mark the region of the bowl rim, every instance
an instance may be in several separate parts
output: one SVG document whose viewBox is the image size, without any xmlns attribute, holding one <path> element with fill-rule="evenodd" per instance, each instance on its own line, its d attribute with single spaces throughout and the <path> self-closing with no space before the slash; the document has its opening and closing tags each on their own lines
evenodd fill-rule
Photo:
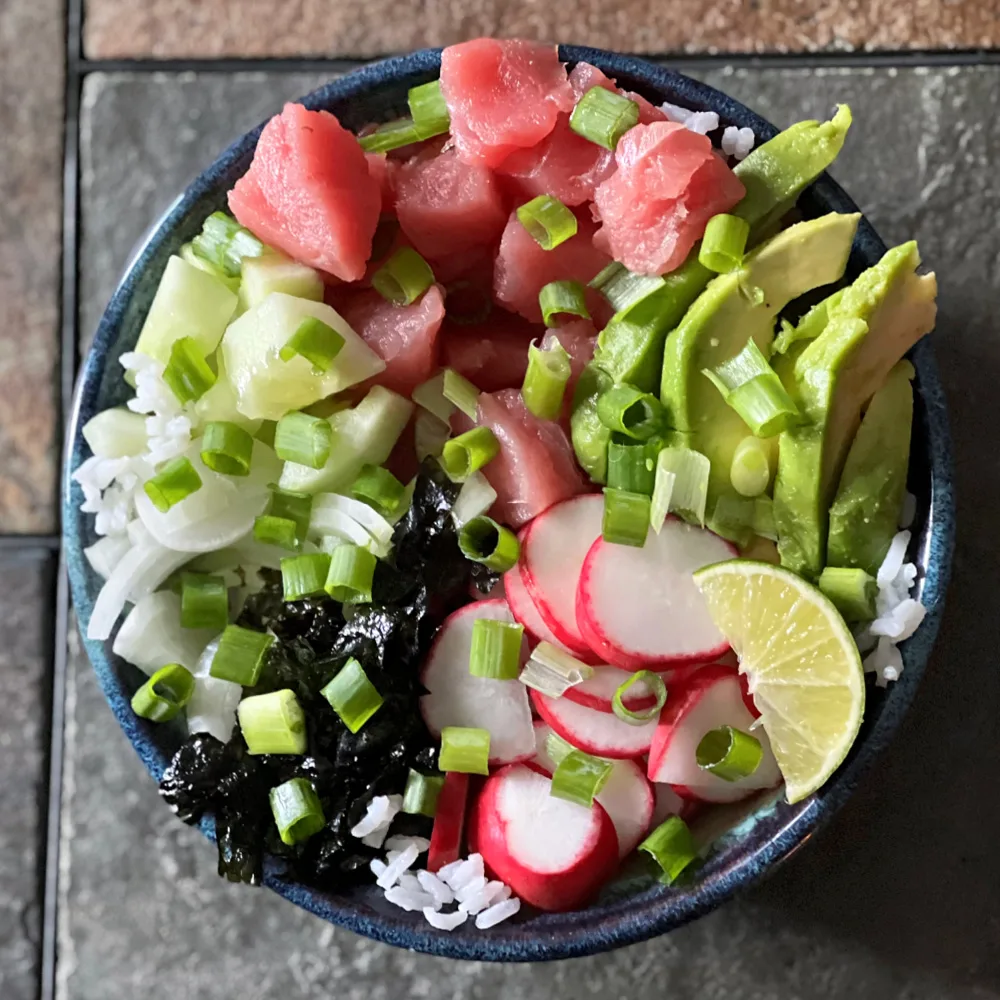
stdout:
<svg viewBox="0 0 1000 1000">
<path fill-rule="evenodd" d="M 923 406 L 930 486 L 921 560 L 926 569 L 921 596 L 929 611 L 920 629 L 904 648 L 906 670 L 887 694 L 874 726 L 822 790 L 795 806 L 782 805 L 764 837 L 757 837 L 755 846 L 719 865 L 706 864 L 704 877 L 687 892 L 658 886 L 629 897 L 569 914 L 535 917 L 531 934 L 524 933 L 525 924 L 504 923 L 487 932 L 448 934 L 408 915 L 375 911 L 368 905 L 282 880 L 273 861 L 265 864 L 265 884 L 290 901 L 327 920 L 378 941 L 443 957 L 495 961 L 539 961 L 588 955 L 652 938 L 705 914 L 796 851 L 839 810 L 895 732 L 914 696 L 939 628 L 951 566 L 955 531 L 951 443 L 944 395 L 931 342 L 925 337 L 910 354 L 917 371 L 916 389 Z M 225 176 L 255 145 L 263 123 L 231 144 L 171 205 L 134 254 L 103 315 L 93 343 L 82 365 L 68 425 L 63 470 L 63 547 L 75 609 L 88 619 L 92 604 L 87 585 L 93 575 L 83 555 L 85 523 L 79 508 L 80 492 L 69 476 L 84 455 L 81 426 L 95 411 L 103 375 L 125 311 L 150 260 L 160 251 L 199 200 L 217 191 Z M 759 139 L 771 138 L 778 130 L 744 105 L 716 89 L 639 57 L 565 44 L 558 49 L 564 62 L 587 61 L 642 92 L 680 94 L 686 107 L 717 111 L 725 122 L 752 128 Z M 333 102 L 368 97 L 379 88 L 417 77 L 432 78 L 439 69 L 441 49 L 426 49 L 368 64 L 311 92 L 300 102 L 311 108 L 325 108 Z M 108 703 L 149 774 L 158 781 L 168 756 L 157 745 L 153 730 L 132 715 L 127 694 L 111 663 L 110 644 L 84 639 L 83 644 Z M 839 185 L 824 174 L 809 188 L 828 211 L 860 211 Z M 865 267 L 886 249 L 866 218 L 861 219 L 854 247 Z M 214 840 L 213 821 L 206 817 L 200 828 Z"/>
</svg>

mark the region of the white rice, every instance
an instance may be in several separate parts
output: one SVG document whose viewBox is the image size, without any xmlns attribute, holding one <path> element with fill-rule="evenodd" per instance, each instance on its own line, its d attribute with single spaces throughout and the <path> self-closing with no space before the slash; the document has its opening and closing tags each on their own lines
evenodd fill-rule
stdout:
<svg viewBox="0 0 1000 1000">
<path fill-rule="evenodd" d="M 437 929 L 447 931 L 451 931 L 465 922 L 468 918 L 468 913 L 460 910 L 449 913 L 444 913 L 436 912 L 434 908 L 430 907 L 426 907 L 423 911 L 423 915 L 429 924 Z"/>
<path fill-rule="evenodd" d="M 903 566 L 906 552 L 911 536 L 909 531 L 904 530 L 896 534 L 891 543 L 888 551 L 877 573 L 877 584 L 880 589 L 888 587 L 896 578 Z"/>
<path fill-rule="evenodd" d="M 382 847 L 391 824 L 385 824 L 376 828 L 375 830 L 361 838 L 362 843 L 366 846 L 374 848 L 378 848 Z"/>
<path fill-rule="evenodd" d="M 737 128 L 733 126 L 729 126 L 724 130 L 721 142 L 721 148 L 726 155 L 735 157 L 738 161 L 744 159 L 751 151 L 755 143 L 755 135 L 749 127 Z"/>
<path fill-rule="evenodd" d="M 465 863 L 465 859 L 458 859 L 439 868 L 436 874 L 439 878 L 448 883 L 454 873 L 458 871 Z"/>
<path fill-rule="evenodd" d="M 886 637 L 881 637 L 875 648 L 863 661 L 863 667 L 866 672 L 876 672 L 876 686 L 886 687 L 889 682 L 898 680 L 903 670 L 903 664 L 901 654 L 892 640 Z"/>
<path fill-rule="evenodd" d="M 386 890 L 385 897 L 391 903 L 407 911 L 422 910 L 426 908 L 433 908 L 433 899 L 426 893 L 418 891 L 413 891 L 400 886 L 395 886 Z"/>
<path fill-rule="evenodd" d="M 424 853 L 429 849 L 430 841 L 426 838 L 417 836 L 395 835 L 385 840 L 385 846 L 387 850 L 394 851 L 400 851 L 412 845 L 417 846 L 420 853 Z"/>
<path fill-rule="evenodd" d="M 378 878 L 384 873 L 387 867 L 386 863 L 384 861 L 374 857 L 370 862 L 369 867 L 373 874 Z"/>
<path fill-rule="evenodd" d="M 485 885 L 484 872 L 484 863 L 481 855 L 477 853 L 470 856 L 446 874 L 444 867 L 438 874 L 457 895 L 464 887 L 475 880 L 482 879 Z"/>
<path fill-rule="evenodd" d="M 485 875 L 481 875 L 470 879 L 455 889 L 456 898 L 460 903 L 474 896 L 487 887 L 488 881 Z"/>
<path fill-rule="evenodd" d="M 362 838 L 374 832 L 382 826 L 388 826 L 402 807 L 402 796 L 397 795 L 389 796 L 376 796 L 369 802 L 365 816 L 351 830 L 351 835 L 357 838 Z"/>
<path fill-rule="evenodd" d="M 515 897 L 497 903 L 480 913 L 476 918 L 476 925 L 478 929 L 484 930 L 494 926 L 516 914 L 520 908 L 520 900 Z"/>
<path fill-rule="evenodd" d="M 705 134 L 718 128 L 719 124 L 718 114 L 714 112 L 695 111 L 665 102 L 660 107 L 669 120 L 683 125 L 691 131 L 701 134 Z"/>
<path fill-rule="evenodd" d="M 455 897 L 452 891 L 438 875 L 429 871 L 421 870 L 415 874 L 421 888 L 432 896 L 437 906 L 446 905 L 455 901 Z"/>
<path fill-rule="evenodd" d="M 502 901 L 510 896 L 511 890 L 501 881 L 489 881 L 481 888 L 473 892 L 464 892 L 459 901 L 459 908 L 473 914 L 477 914 L 494 904 Z"/>
<path fill-rule="evenodd" d="M 385 869 L 376 881 L 380 888 L 387 889 L 395 885 L 400 876 L 410 868 L 417 859 L 419 853 L 415 847 L 411 846 L 402 852 L 395 858 L 387 864 Z"/>
</svg>

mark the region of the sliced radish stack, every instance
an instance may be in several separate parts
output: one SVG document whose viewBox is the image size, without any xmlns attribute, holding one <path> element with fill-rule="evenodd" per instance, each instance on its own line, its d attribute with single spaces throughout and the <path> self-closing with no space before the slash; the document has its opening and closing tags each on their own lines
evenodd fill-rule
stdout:
<svg viewBox="0 0 1000 1000">
<path fill-rule="evenodd" d="M 657 725 L 655 718 L 641 725 L 634 725 L 620 720 L 617 716 L 581 705 L 564 697 L 553 699 L 533 689 L 531 696 L 535 707 L 541 717 L 564 739 L 585 752 L 612 759 L 627 759 L 641 756 L 648 751 Z"/>
<path fill-rule="evenodd" d="M 657 783 L 669 783 L 680 796 L 708 802 L 732 802 L 745 798 L 757 790 L 774 787 L 780 783 L 781 775 L 762 726 L 751 733 L 762 745 L 764 753 L 758 768 L 752 775 L 734 782 L 727 781 L 701 769 L 697 764 L 696 751 L 701 739 L 710 731 L 727 725 L 747 733 L 756 718 L 745 703 L 738 675 L 730 667 L 715 665 L 703 669 L 693 676 L 688 683 L 672 692 L 662 713 L 650 749 L 648 771 L 649 779 Z"/>
<path fill-rule="evenodd" d="M 654 806 L 651 827 L 655 827 L 661 824 L 672 815 L 684 816 L 690 802 L 679 796 L 669 784 L 659 783 L 653 783 Z"/>
<path fill-rule="evenodd" d="M 469 786 L 469 775 L 457 772 L 448 772 L 438 797 L 428 854 L 427 867 L 429 871 L 435 872 L 445 865 L 456 861 L 461 855 L 462 842 L 464 829 Z"/>
<path fill-rule="evenodd" d="M 475 826 L 477 846 L 487 867 L 522 899 L 546 911 L 565 911 L 584 904 L 613 875 L 618 863 L 618 842 L 613 823 L 602 806 L 596 803 L 589 808 L 550 795 L 551 779 L 524 765 L 509 765 L 487 780 L 477 801 L 472 820 Z"/>
<path fill-rule="evenodd" d="M 619 686 L 634 676 L 634 672 L 608 665 L 595 666 L 593 675 L 583 682 L 568 689 L 563 696 L 578 704 L 606 713 L 613 713 L 613 697 Z M 637 680 L 627 691 L 621 701 L 627 710 L 639 712 L 655 707 L 656 698 L 647 685 L 641 680 Z M 666 685 L 671 679 L 669 674 L 660 674 Z"/>
<path fill-rule="evenodd" d="M 736 557 L 736 550 L 719 536 L 674 518 L 668 518 L 659 534 L 649 531 L 643 548 L 609 543 L 598 537 L 587 554 L 580 577 L 577 598 L 577 620 L 588 645 L 610 663 L 628 670 L 669 668 L 709 662 L 726 653 L 728 644 L 710 617 L 705 601 L 691 579 L 694 571 L 704 566 Z"/>
<path fill-rule="evenodd" d="M 442 729 L 449 726 L 481 728 L 490 732 L 490 764 L 497 765 L 528 759 L 534 753 L 534 735 L 527 689 L 517 680 L 495 680 L 472 676 L 468 671 L 473 627 L 476 619 L 485 618 L 513 622 L 505 600 L 484 600 L 467 605 L 450 615 L 441 626 L 423 669 L 421 681 L 429 693 L 421 698 L 420 705 L 424 721 L 433 735 L 440 736 Z M 527 656 L 522 649 L 522 662 Z"/>
<path fill-rule="evenodd" d="M 547 625 L 531 599 L 521 573 L 520 565 L 516 565 L 503 576 L 503 588 L 509 608 L 516 621 L 523 625 L 526 630 L 535 641 L 545 641 L 572 653 L 567 647 L 563 645 Z"/>
<path fill-rule="evenodd" d="M 576 593 L 582 567 L 594 540 L 600 537 L 603 512 L 603 498 L 595 493 L 575 497 L 551 507 L 533 520 L 524 534 L 521 565 L 522 578 L 533 601 L 545 623 L 565 646 L 579 656 L 592 662 L 594 655 L 577 622 Z"/>
</svg>

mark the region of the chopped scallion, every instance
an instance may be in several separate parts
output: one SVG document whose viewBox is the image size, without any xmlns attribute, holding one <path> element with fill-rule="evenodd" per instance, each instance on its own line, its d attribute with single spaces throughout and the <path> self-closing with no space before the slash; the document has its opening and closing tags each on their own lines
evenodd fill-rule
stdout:
<svg viewBox="0 0 1000 1000">
<path fill-rule="evenodd" d="M 481 472 L 475 472 L 464 481 L 452 507 L 451 515 L 454 525 L 459 531 L 468 523 L 474 519 L 485 514 L 493 505 L 497 498 L 497 492 Z"/>
<path fill-rule="evenodd" d="M 212 421 L 205 425 L 201 446 L 200 457 L 205 466 L 217 473 L 223 475 L 244 477 L 249 475 L 253 446 L 253 438 L 245 428 L 228 421 Z"/>
<path fill-rule="evenodd" d="M 612 706 L 614 714 L 624 722 L 635 725 L 641 725 L 658 716 L 667 700 L 667 691 L 661 676 L 649 670 L 641 670 L 636 672 L 616 689 L 612 699 Z M 656 699 L 654 706 L 644 710 L 634 711 L 627 708 L 623 702 L 623 698 L 632 686 L 640 682 L 645 683 Z"/>
<path fill-rule="evenodd" d="M 358 660 L 351 657 L 320 692 L 352 733 L 357 733 L 383 704 L 383 699 L 370 680 Z"/>
<path fill-rule="evenodd" d="M 564 395 L 571 373 L 570 357 L 560 343 L 556 342 L 551 348 L 544 350 L 531 343 L 528 350 L 528 364 L 521 392 L 523 399 L 528 410 L 540 419 L 553 420 L 558 418 L 562 410 Z"/>
<path fill-rule="evenodd" d="M 643 443 L 621 443 L 613 440 L 608 444 L 607 484 L 611 488 L 649 495 L 654 491 L 655 474 Z"/>
<path fill-rule="evenodd" d="M 697 858 L 697 850 L 691 833 L 685 822 L 677 816 L 670 816 L 641 842 L 638 848 L 653 857 L 663 872 L 662 881 L 669 885 L 675 881 Z"/>
<path fill-rule="evenodd" d="M 226 627 L 229 613 L 228 590 L 223 577 L 204 573 L 182 572 L 181 577 L 181 600 L 180 623 L 183 628 L 205 628 L 220 631 Z"/>
<path fill-rule="evenodd" d="M 540 641 L 534 648 L 519 678 L 524 685 L 539 691 L 550 697 L 561 697 L 569 688 L 579 684 L 593 676 L 594 669 L 558 647 L 545 641 Z"/>
<path fill-rule="evenodd" d="M 385 518 L 392 518 L 398 513 L 406 494 L 406 487 L 387 469 L 369 464 L 364 464 L 349 491 L 353 497 L 369 505 Z"/>
<path fill-rule="evenodd" d="M 441 464 L 449 478 L 455 482 L 461 482 L 490 462 L 500 451 L 499 443 L 491 429 L 482 425 L 444 442 L 441 455 Z"/>
<path fill-rule="evenodd" d="M 754 498 L 754 508 L 752 522 L 753 532 L 757 535 L 772 541 L 777 541 L 777 533 L 773 509 L 773 501 L 771 497 L 764 495 Z"/>
<path fill-rule="evenodd" d="M 358 139 L 359 143 L 365 152 L 372 152 L 381 153 L 422 141 L 422 135 L 411 118 L 403 118 L 380 126 L 374 131 Z"/>
<path fill-rule="evenodd" d="M 621 136 L 639 122 L 640 109 L 637 103 L 615 92 L 596 85 L 586 92 L 571 112 L 569 123 L 572 130 L 586 139 L 607 149 L 614 151 Z"/>
<path fill-rule="evenodd" d="M 163 372 L 163 381 L 182 404 L 196 401 L 216 383 L 217 375 L 208 364 L 196 340 L 188 335 L 175 341 L 171 348 L 169 360 Z"/>
<path fill-rule="evenodd" d="M 450 439 L 451 430 L 450 425 L 425 409 L 417 413 L 414 425 L 414 440 L 417 459 L 421 462 L 427 457 L 441 457 L 445 443 Z"/>
<path fill-rule="evenodd" d="M 664 287 L 665 283 L 663 277 L 635 274 L 617 262 L 613 262 L 605 266 L 589 283 L 589 286 L 600 291 L 615 311 L 615 320 L 624 320 L 630 311 L 650 296 Z"/>
<path fill-rule="evenodd" d="M 267 514 L 258 516 L 254 521 L 253 532 L 254 539 L 262 544 L 271 545 L 290 550 L 298 549 L 300 544 L 297 523 L 289 518 L 279 517 Z"/>
<path fill-rule="evenodd" d="M 144 483 L 143 489 L 157 510 L 164 513 L 202 487 L 202 479 L 187 457 L 181 456 L 167 463 L 159 472 Z"/>
<path fill-rule="evenodd" d="M 312 515 L 313 499 L 311 495 L 295 491 L 285 490 L 273 485 L 270 488 L 270 499 L 266 514 L 270 516 L 290 520 L 296 524 L 296 542 L 292 547 L 298 547 L 306 537 Z"/>
<path fill-rule="evenodd" d="M 219 643 L 211 664 L 209 673 L 212 677 L 237 683 L 245 687 L 252 687 L 257 684 L 268 652 L 274 640 L 271 634 L 259 632 L 236 625 L 227 625 L 219 639 Z"/>
<path fill-rule="evenodd" d="M 647 440 L 662 429 L 664 420 L 663 406 L 657 398 L 650 393 L 643 392 L 630 385 L 622 384 L 613 387 L 600 395 L 597 405 L 598 416 L 602 424 L 611 430 L 637 440 Z"/>
<path fill-rule="evenodd" d="M 742 546 L 748 545 L 753 533 L 753 524 L 755 505 L 754 499 L 741 497 L 733 493 L 724 493 L 718 497 L 715 508 L 709 519 L 709 527 L 716 533 Z"/>
<path fill-rule="evenodd" d="M 323 594 L 331 559 L 330 555 L 323 553 L 311 553 L 281 559 L 280 565 L 283 589 L 283 597 L 286 602 Z"/>
<path fill-rule="evenodd" d="M 307 746 L 306 718 L 295 692 L 290 689 L 281 689 L 269 693 L 246 697 L 238 704 L 237 715 L 244 740 L 251 755 L 276 754 L 301 755 L 305 753 Z"/>
<path fill-rule="evenodd" d="M 750 227 L 747 221 L 737 216 L 726 214 L 719 214 L 708 220 L 699 250 L 698 259 L 702 266 L 715 273 L 728 273 L 742 268 L 743 258 Z"/>
<path fill-rule="evenodd" d="M 330 564 L 325 586 L 326 593 L 335 600 L 345 603 L 366 603 L 371 601 L 373 581 L 377 560 L 373 553 L 354 544 L 344 543 L 333 550 L 330 557 Z"/>
<path fill-rule="evenodd" d="M 442 731 L 438 766 L 441 771 L 489 775 L 488 765 L 490 745 L 490 733 L 486 729 L 466 727 L 445 727 Z"/>
<path fill-rule="evenodd" d="M 408 103 L 414 125 L 422 140 L 448 132 L 450 125 L 450 113 L 442 93 L 439 79 L 409 89 Z"/>
<path fill-rule="evenodd" d="M 195 681 L 189 670 L 182 665 L 174 663 L 166 665 L 155 673 L 136 691 L 131 700 L 131 706 L 136 715 L 154 722 L 166 722 L 176 717 L 189 701 L 194 691 Z"/>
<path fill-rule="evenodd" d="M 410 769 L 403 795 L 402 812 L 414 815 L 421 815 L 433 818 L 436 814 L 438 799 L 444 784 L 444 777 L 439 775 L 432 776 Z"/>
<path fill-rule="evenodd" d="M 821 592 L 827 596 L 848 623 L 874 620 L 876 611 L 875 600 L 878 588 L 876 580 L 861 568 L 826 567 L 822 572 L 817 584 Z"/>
<path fill-rule="evenodd" d="M 661 450 L 657 456 L 651 516 L 653 530 L 659 533 L 667 513 L 676 513 L 688 522 L 704 525 L 710 467 L 710 460 L 700 452 L 685 447 L 668 447 Z"/>
<path fill-rule="evenodd" d="M 399 306 L 407 306 L 416 301 L 434 282 L 434 273 L 421 255 L 411 247 L 405 246 L 397 250 L 372 276 L 372 286 L 388 301 Z"/>
<path fill-rule="evenodd" d="M 522 625 L 481 617 L 475 621 L 473 627 L 469 663 L 469 673 L 473 676 L 496 680 L 515 680 L 520 672 L 520 659 L 524 629 Z"/>
<path fill-rule="evenodd" d="M 573 750 L 558 763 L 552 778 L 550 792 L 552 796 L 573 802 L 588 808 L 593 805 L 594 796 L 603 788 L 615 767 L 611 761 L 598 758 L 579 750 Z"/>
<path fill-rule="evenodd" d="M 286 363 L 296 356 L 301 356 L 311 363 L 315 372 L 321 374 L 329 371 L 335 359 L 345 345 L 345 338 L 337 331 L 316 317 L 311 316 L 304 318 L 292 335 L 279 351 L 279 358 Z"/>
<path fill-rule="evenodd" d="M 554 732 L 550 732 L 546 737 L 545 746 L 545 751 L 549 758 L 557 765 L 569 754 L 577 748 Z"/>
<path fill-rule="evenodd" d="M 743 497 L 757 497 L 767 490 L 771 475 L 770 460 L 771 449 L 769 444 L 761 439 L 751 435 L 740 441 L 734 452 L 730 470 L 730 478 L 733 488 Z"/>
<path fill-rule="evenodd" d="M 319 798 L 312 783 L 303 777 L 295 777 L 271 789 L 269 793 L 269 802 L 281 841 L 290 846 L 301 844 L 320 831 L 327 824 Z"/>
<path fill-rule="evenodd" d="M 464 524 L 459 531 L 458 542 L 463 555 L 472 561 L 480 563 L 497 572 L 505 572 L 516 564 L 520 554 L 520 544 L 515 534 L 484 514 L 471 519 Z"/>
<path fill-rule="evenodd" d="M 701 769 L 729 782 L 733 782 L 752 775 L 757 769 L 763 757 L 763 750 L 759 741 L 753 736 L 729 726 L 724 726 L 707 732 L 699 743 L 696 750 L 696 760 Z"/>
<path fill-rule="evenodd" d="M 443 423 L 447 425 L 455 409 L 455 405 L 444 396 L 444 372 L 441 372 L 416 387 L 411 394 L 412 400 Z"/>
<path fill-rule="evenodd" d="M 471 420 L 476 420 L 480 390 L 470 381 L 451 368 L 446 368 L 443 373 L 443 385 L 442 389 L 444 397 L 464 413 Z"/>
<path fill-rule="evenodd" d="M 586 304 L 584 287 L 580 282 L 572 280 L 557 280 L 544 285 L 539 293 L 539 303 L 545 327 L 555 327 L 559 317 L 569 315 L 589 319 L 590 314 Z"/>
<path fill-rule="evenodd" d="M 242 272 L 242 258 L 247 257 L 258 257 L 263 255 L 266 249 L 263 243 L 252 233 L 225 212 L 215 211 L 204 222 L 202 232 L 192 240 L 191 245 L 196 254 L 216 267 L 229 277 L 239 277 Z"/>
<path fill-rule="evenodd" d="M 279 458 L 315 469 L 321 469 L 328 459 L 332 445 L 332 427 L 329 421 L 300 412 L 294 411 L 284 415 L 278 422 L 275 434 L 274 449 Z"/>
<path fill-rule="evenodd" d="M 619 489 L 605 488 L 602 527 L 602 536 L 604 540 L 611 543 L 643 547 L 649 530 L 651 500 L 649 496 Z"/>
<path fill-rule="evenodd" d="M 562 202 L 548 195 L 540 195 L 518 208 L 516 212 L 518 219 L 533 238 L 545 250 L 551 250 L 576 235 L 578 226 L 577 217 Z"/>
</svg>

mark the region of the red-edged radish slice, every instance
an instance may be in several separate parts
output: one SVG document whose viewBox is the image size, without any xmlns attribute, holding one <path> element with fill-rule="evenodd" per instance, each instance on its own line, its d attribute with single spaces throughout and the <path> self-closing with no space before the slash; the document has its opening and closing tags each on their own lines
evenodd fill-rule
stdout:
<svg viewBox="0 0 1000 1000">
<path fill-rule="evenodd" d="M 529 594 L 521 573 L 520 564 L 517 564 L 503 576 L 503 582 L 507 603 L 516 621 L 520 623 L 535 641 L 546 641 L 573 654 L 568 648 L 561 643 L 542 618 Z"/>
<path fill-rule="evenodd" d="M 710 617 L 706 603 L 692 580 L 692 573 L 703 566 L 734 558 L 737 550 L 714 533 L 669 517 L 658 535 L 650 530 L 643 548 L 609 543 L 598 537 L 588 553 L 581 572 L 577 597 L 577 619 L 588 645 L 608 662 L 628 670 L 658 669 L 710 662 L 726 653 L 728 644 Z"/>
<path fill-rule="evenodd" d="M 584 637 L 577 622 L 576 593 L 582 567 L 593 542 L 600 537 L 603 514 L 603 497 L 598 494 L 585 494 L 562 502 L 548 509 L 533 520 L 524 534 L 521 567 L 522 577 L 529 593 L 542 618 L 561 643 L 577 655 L 593 661 L 594 654 Z"/>
<path fill-rule="evenodd" d="M 676 793 L 671 785 L 662 783 L 653 783 L 654 805 L 651 827 L 659 826 L 668 818 L 673 815 L 682 816 L 688 802 Z"/>
<path fill-rule="evenodd" d="M 447 618 L 439 630 L 422 671 L 421 681 L 429 693 L 420 699 L 421 714 L 432 735 L 440 736 L 442 729 L 449 726 L 482 728 L 490 732 L 490 764 L 495 765 L 528 759 L 534 753 L 534 736 L 527 690 L 518 680 L 495 680 L 472 676 L 468 671 L 473 627 L 477 619 L 486 618 L 513 622 L 506 601 L 484 600 L 464 606 Z M 527 656 L 522 650 L 522 662 Z"/>
<path fill-rule="evenodd" d="M 551 726 L 543 720 L 537 718 L 534 722 L 535 740 L 535 754 L 529 764 L 541 769 L 550 776 L 554 773 L 556 765 L 548 752 L 547 745 L 547 737 L 554 732 Z"/>
<path fill-rule="evenodd" d="M 613 713 L 613 697 L 618 687 L 633 676 L 634 672 L 608 665 L 594 666 L 594 675 L 581 683 L 567 689 L 563 696 L 579 704 L 606 713 Z M 644 682 L 639 679 L 629 688 L 622 700 L 624 707 L 631 711 L 642 711 L 655 707 L 656 699 Z M 662 674 L 661 677 L 666 685 L 670 679 L 669 674 Z"/>
<path fill-rule="evenodd" d="M 533 689 L 531 695 L 533 703 L 540 716 L 551 725 L 555 732 L 574 746 L 591 754 L 612 759 L 627 759 L 641 756 L 649 750 L 657 722 L 655 718 L 641 725 L 632 725 L 621 720 L 617 716 L 586 707 L 563 697 L 551 698 Z"/>
<path fill-rule="evenodd" d="M 669 783 L 680 796 L 710 802 L 731 802 L 740 800 L 760 789 L 775 787 L 782 779 L 763 727 L 754 729 L 751 734 L 760 741 L 764 752 L 759 766 L 752 775 L 731 783 L 701 769 L 697 764 L 696 751 L 701 739 L 710 731 L 725 725 L 747 732 L 755 718 L 745 704 L 739 678 L 728 666 L 714 665 L 699 671 L 682 688 L 674 688 L 660 717 L 649 755 L 648 775 L 651 781 Z"/>
<path fill-rule="evenodd" d="M 596 802 L 591 809 L 550 795 L 551 779 L 524 765 L 509 765 L 487 780 L 477 801 L 472 821 L 476 827 L 476 843 L 487 867 L 522 899 L 546 911 L 567 911 L 583 904 L 614 875 L 618 862 L 618 843 L 614 825 L 605 810 Z"/>
<path fill-rule="evenodd" d="M 469 785 L 469 775 L 457 772 L 448 772 L 438 797 L 428 854 L 427 870 L 434 872 L 461 857 L 461 852 Z"/>
</svg>

